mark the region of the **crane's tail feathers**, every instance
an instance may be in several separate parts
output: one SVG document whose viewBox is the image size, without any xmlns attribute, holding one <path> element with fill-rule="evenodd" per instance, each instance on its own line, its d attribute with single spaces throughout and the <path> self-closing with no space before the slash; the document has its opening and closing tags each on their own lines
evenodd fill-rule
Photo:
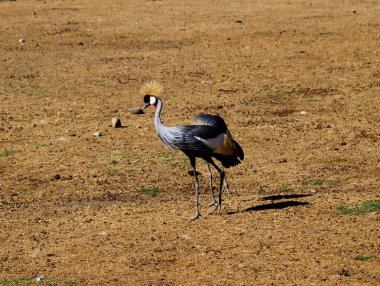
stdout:
<svg viewBox="0 0 380 286">
<path fill-rule="evenodd" d="M 232 138 L 232 140 L 234 147 L 235 150 L 238 158 L 242 161 L 244 158 L 244 152 L 240 145 L 234 140 Z"/>
<path fill-rule="evenodd" d="M 235 166 L 241 163 L 241 162 L 238 158 L 234 156 L 234 157 L 227 156 L 222 154 L 215 153 L 214 152 L 213 157 L 222 163 L 223 167 L 228 168 Z"/>
<path fill-rule="evenodd" d="M 225 122 L 221 117 L 217 115 L 207 114 L 201 113 L 195 117 L 194 123 L 197 125 L 205 125 L 212 126 L 220 130 L 220 132 L 226 133 L 227 131 L 227 126 Z"/>
</svg>

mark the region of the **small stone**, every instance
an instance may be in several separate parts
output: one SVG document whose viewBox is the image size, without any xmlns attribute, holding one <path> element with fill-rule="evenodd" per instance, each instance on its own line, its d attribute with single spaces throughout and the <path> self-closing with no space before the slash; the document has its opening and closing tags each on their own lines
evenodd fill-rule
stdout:
<svg viewBox="0 0 380 286">
<path fill-rule="evenodd" d="M 338 268 L 338 274 L 342 276 L 350 276 L 349 270 L 344 268 L 340 268 L 339 270 Z"/>
<path fill-rule="evenodd" d="M 42 275 L 37 275 L 35 279 L 37 281 L 35 282 L 40 282 L 44 280 L 44 276 Z"/>
<path fill-rule="evenodd" d="M 93 136 L 98 137 L 102 136 L 102 133 L 99 131 L 97 131 L 93 133 Z"/>
<path fill-rule="evenodd" d="M 25 39 L 24 38 L 20 38 L 18 42 L 21 43 L 19 44 L 25 43 Z"/>
<path fill-rule="evenodd" d="M 304 116 L 308 114 L 307 113 L 306 111 L 302 111 L 301 110 L 300 115 Z"/>
<path fill-rule="evenodd" d="M 287 163 L 287 159 L 285 158 L 283 158 L 279 160 L 279 163 Z"/>
<path fill-rule="evenodd" d="M 135 108 L 131 108 L 129 109 L 130 113 L 135 114 L 144 114 L 144 110 L 143 112 L 142 108 L 138 107 L 133 107 Z"/>
<path fill-rule="evenodd" d="M 101 231 L 99 234 L 102 236 L 106 237 L 110 235 L 109 234 L 107 231 Z"/>
<path fill-rule="evenodd" d="M 53 179 L 58 180 L 62 179 L 60 178 L 62 177 L 58 174 L 57 174 L 53 176 Z"/>
<path fill-rule="evenodd" d="M 310 189 L 309 192 L 314 193 L 318 192 L 314 189 Z"/>
<path fill-rule="evenodd" d="M 122 126 L 121 123 L 120 119 L 118 117 L 114 117 L 113 119 L 112 117 L 112 127 L 116 128 L 120 128 Z"/>
</svg>

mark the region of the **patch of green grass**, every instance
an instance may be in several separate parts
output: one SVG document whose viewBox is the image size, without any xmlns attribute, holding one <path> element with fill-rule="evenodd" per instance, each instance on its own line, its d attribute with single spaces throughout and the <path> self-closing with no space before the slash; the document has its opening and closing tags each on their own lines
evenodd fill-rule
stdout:
<svg viewBox="0 0 380 286">
<path fill-rule="evenodd" d="M 362 256 L 360 255 L 352 258 L 355 260 L 362 261 L 370 261 L 375 258 L 373 257 L 375 256 Z"/>
<path fill-rule="evenodd" d="M 329 32 L 321 32 L 316 35 L 318 36 L 323 36 L 327 37 L 330 36 L 334 36 L 339 35 L 337 33 Z"/>
<path fill-rule="evenodd" d="M 309 102 L 319 102 L 320 100 L 316 98 L 307 98 L 306 101 Z"/>
<path fill-rule="evenodd" d="M 33 285 L 54 286 L 64 285 L 65 286 L 74 286 L 78 285 L 76 281 L 72 280 L 63 280 L 65 281 L 55 278 L 45 278 L 38 282 L 34 279 L 28 278 L 14 278 L 16 279 L 8 280 L 1 280 L 0 278 L 0 286 L 18 286 Z"/>
<path fill-rule="evenodd" d="M 262 271 L 261 267 L 257 266 L 259 267 L 253 267 L 253 271 L 256 273 L 258 273 Z"/>
<path fill-rule="evenodd" d="M 270 30 L 258 30 L 254 32 L 256 33 L 254 34 L 263 36 L 270 35 L 272 34 L 272 31 Z"/>
<path fill-rule="evenodd" d="M 319 186 L 322 186 L 325 182 L 325 180 L 323 179 L 315 179 L 309 182 L 310 186 L 311 185 L 317 186 L 315 185 Z"/>
<path fill-rule="evenodd" d="M 338 183 L 338 181 L 331 180 L 327 180 L 320 178 L 316 179 L 315 179 L 308 182 L 308 185 L 315 186 L 326 187 L 330 188 L 336 186 Z"/>
<path fill-rule="evenodd" d="M 156 196 L 159 192 L 160 194 L 161 190 L 157 188 L 143 188 L 139 190 L 141 193 L 146 194 L 152 196 Z"/>
<path fill-rule="evenodd" d="M 98 86 L 105 86 L 105 81 L 100 79 L 96 79 L 91 82 L 91 83 Z"/>
<path fill-rule="evenodd" d="M 40 92 L 40 96 L 43 97 L 53 97 L 54 94 L 50 91 L 47 90 L 43 90 Z"/>
<path fill-rule="evenodd" d="M 13 154 L 14 152 L 14 150 L 10 149 L 5 149 L 4 151 L 0 152 L 0 157 L 7 157 Z"/>
<path fill-rule="evenodd" d="M 0 285 L 3 286 L 15 286 L 26 285 L 30 285 L 32 284 L 32 280 L 28 278 L 14 278 L 16 279 L 8 280 L 0 280 Z"/>
<path fill-rule="evenodd" d="M 336 208 L 336 214 L 341 215 L 358 215 L 372 213 L 380 213 L 380 200 L 370 200 L 366 201 L 360 202 L 354 204 L 348 205 L 341 205 Z"/>
</svg>

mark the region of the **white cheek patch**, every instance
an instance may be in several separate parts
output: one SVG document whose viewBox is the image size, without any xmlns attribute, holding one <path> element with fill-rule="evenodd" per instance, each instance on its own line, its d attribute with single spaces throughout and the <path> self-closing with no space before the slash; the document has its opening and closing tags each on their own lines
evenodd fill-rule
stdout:
<svg viewBox="0 0 380 286">
<path fill-rule="evenodd" d="M 156 104 L 156 97 L 150 97 L 150 104 L 152 105 Z"/>
</svg>

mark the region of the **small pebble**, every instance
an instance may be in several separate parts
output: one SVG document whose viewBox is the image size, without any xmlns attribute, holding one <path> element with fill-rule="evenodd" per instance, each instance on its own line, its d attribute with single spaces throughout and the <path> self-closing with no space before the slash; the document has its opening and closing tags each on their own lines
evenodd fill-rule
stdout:
<svg viewBox="0 0 380 286">
<path fill-rule="evenodd" d="M 110 234 L 106 231 L 101 231 L 99 234 L 105 237 L 106 237 Z"/>
<path fill-rule="evenodd" d="M 97 132 L 93 133 L 93 136 L 98 137 L 102 136 L 102 133 L 99 131 L 95 131 Z"/>
<path fill-rule="evenodd" d="M 114 117 L 113 119 L 112 117 L 112 127 L 116 128 L 120 128 L 122 126 L 121 123 L 120 119 L 118 117 Z"/>
<path fill-rule="evenodd" d="M 44 280 L 44 276 L 42 275 L 37 275 L 35 279 L 37 281 L 35 282 L 40 282 Z"/>
<path fill-rule="evenodd" d="M 60 178 L 62 177 L 58 174 L 57 174 L 53 176 L 53 179 L 58 180 L 62 179 Z"/>
<path fill-rule="evenodd" d="M 300 115 L 304 115 L 303 116 L 307 115 L 307 112 L 306 111 L 302 111 L 301 110 Z"/>
</svg>

